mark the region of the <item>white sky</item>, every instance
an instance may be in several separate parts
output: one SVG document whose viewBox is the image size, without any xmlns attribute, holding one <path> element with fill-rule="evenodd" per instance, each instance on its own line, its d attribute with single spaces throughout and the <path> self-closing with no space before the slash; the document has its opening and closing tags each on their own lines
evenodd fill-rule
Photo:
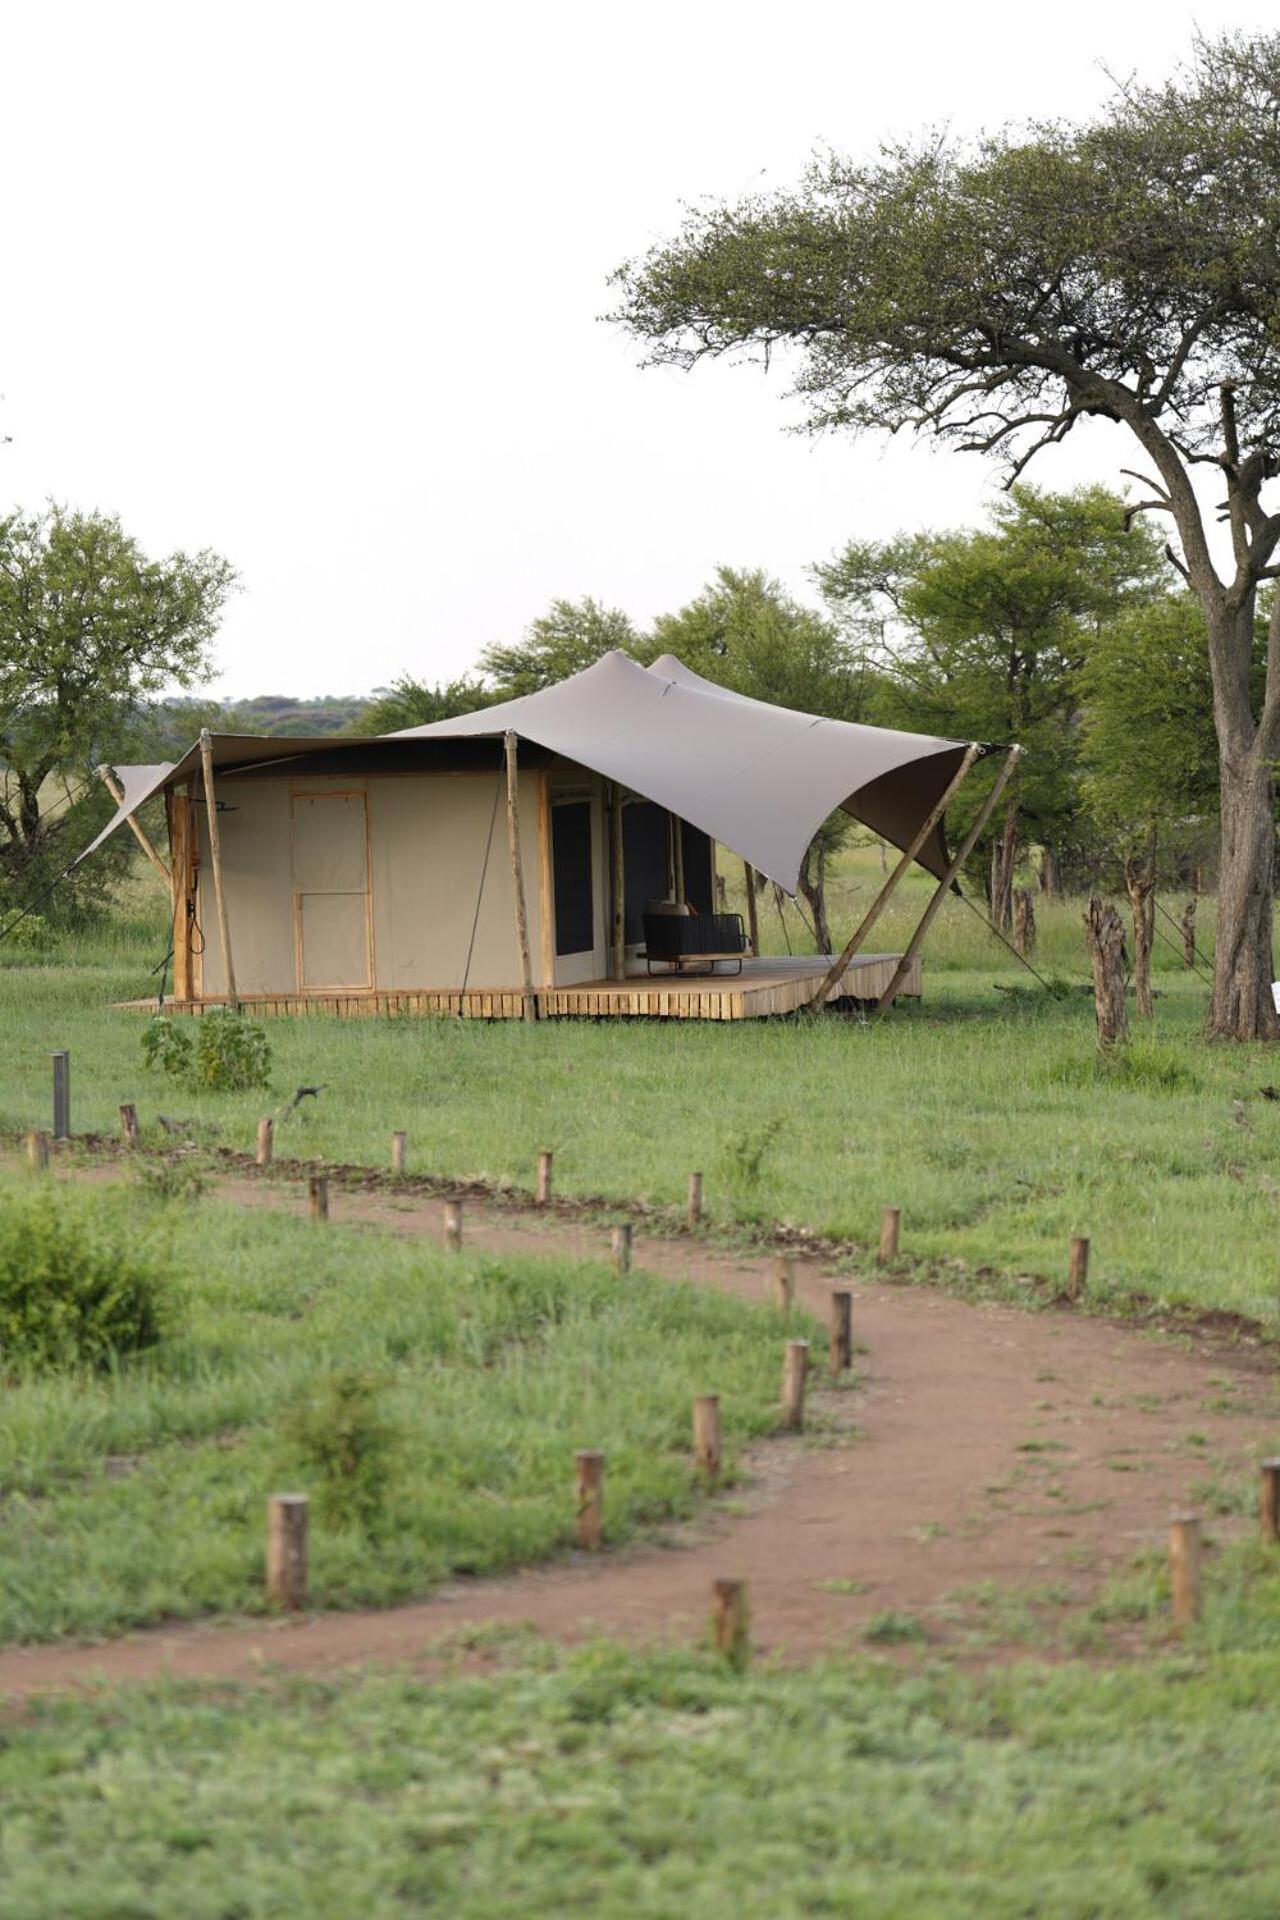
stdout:
<svg viewBox="0 0 1280 1920">
<path fill-rule="evenodd" d="M 1029 116 L 1086 113 L 1108 89 L 1102 67 L 1160 78 L 1200 29 L 1275 27 L 1274 4 L 1076 0 L 1067 13 L 1017 0 L 958 5 L 704 0 L 448 7 L 186 0 L 10 3 L 4 18 L 5 293 L 0 323 L 0 506 L 37 507 L 46 497 L 116 512 L 151 552 L 210 545 L 231 557 L 245 580 L 218 640 L 218 692 L 361 692 L 407 671 L 432 680 L 464 670 L 487 640 L 512 638 L 555 597 L 593 594 L 644 621 L 693 597 L 719 563 L 764 566 L 807 595 L 804 567 L 849 539 L 976 519 L 992 480 L 975 456 L 787 437 L 783 378 L 727 368 L 640 373 L 631 343 L 599 323 L 612 267 L 674 229 L 681 200 L 791 183 L 818 142 L 861 155 L 883 138 L 945 121 L 962 130 Z M 1115 430 L 1098 429 L 1028 476 L 1052 484 L 1116 476 L 1130 456 Z"/>
</svg>

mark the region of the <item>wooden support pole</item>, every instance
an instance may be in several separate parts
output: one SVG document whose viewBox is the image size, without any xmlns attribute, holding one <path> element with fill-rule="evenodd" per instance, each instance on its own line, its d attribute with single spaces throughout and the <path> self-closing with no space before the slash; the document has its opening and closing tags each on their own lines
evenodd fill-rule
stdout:
<svg viewBox="0 0 1280 1920">
<path fill-rule="evenodd" d="M 714 1649 L 732 1665 L 741 1669 L 748 1663 L 750 1649 L 749 1632 L 749 1602 L 746 1582 L 741 1579 L 719 1578 L 713 1581 L 711 1634 Z"/>
<path fill-rule="evenodd" d="M 1263 1540 L 1269 1545 L 1280 1543 L 1280 1457 L 1267 1457 L 1260 1462 L 1259 1506 L 1260 1528 Z"/>
<path fill-rule="evenodd" d="M 463 1202 L 459 1200 L 451 1200 L 444 1203 L 443 1212 L 445 1243 L 448 1250 L 456 1252 L 461 1251 L 463 1243 Z"/>
<path fill-rule="evenodd" d="M 329 1214 L 328 1177 L 324 1174 L 315 1174 L 309 1178 L 309 1214 L 312 1221 L 327 1221 Z"/>
<path fill-rule="evenodd" d="M 672 860 L 673 897 L 679 903 L 685 903 L 685 878 L 682 822 L 678 815 L 669 814 Z"/>
<path fill-rule="evenodd" d="M 274 1122 L 270 1116 L 262 1118 L 258 1123 L 256 1141 L 255 1164 L 260 1167 L 267 1167 L 273 1162 Z"/>
<path fill-rule="evenodd" d="M 172 886 L 172 874 L 168 866 L 132 812 L 125 816 L 126 822 L 150 863 L 167 885 Z M 118 806 L 124 805 L 124 793 L 111 768 L 104 765 L 98 768 L 98 775 Z"/>
<path fill-rule="evenodd" d="M 884 1207 L 882 1214 L 878 1257 L 881 1265 L 888 1265 L 898 1257 L 900 1240 L 901 1216 L 901 1208 L 894 1206 Z"/>
<path fill-rule="evenodd" d="M 784 1316 L 789 1315 L 794 1305 L 795 1291 L 795 1270 L 793 1256 L 780 1254 L 775 1257 L 774 1268 L 774 1298 L 778 1311 Z"/>
<path fill-rule="evenodd" d="M 625 917 L 625 865 L 623 823 L 624 789 L 616 782 L 611 784 L 609 815 L 610 838 L 611 916 L 611 977 L 621 980 L 625 978 L 626 962 Z"/>
<path fill-rule="evenodd" d="M 834 1376 L 852 1367 L 852 1292 L 847 1289 L 836 1289 L 831 1293 L 829 1309 L 830 1341 L 830 1370 Z"/>
<path fill-rule="evenodd" d="M 1083 1236 L 1073 1236 L 1070 1242 L 1067 1294 L 1070 1300 L 1079 1301 L 1086 1292 L 1090 1254 L 1090 1238 Z"/>
<path fill-rule="evenodd" d="M 515 905 L 516 929 L 521 970 L 523 1018 L 528 1024 L 538 1018 L 534 994 L 519 827 L 517 735 L 513 730 L 507 730 L 504 735 L 508 835 Z M 551 902 L 545 902 L 542 911 L 551 912 Z"/>
<path fill-rule="evenodd" d="M 226 996 L 233 1007 L 239 1006 L 223 881 L 219 827 L 213 773 L 211 736 L 208 729 L 202 729 L 200 737 L 200 751 L 207 820 L 207 828 L 214 884 L 214 891 Z"/>
<path fill-rule="evenodd" d="M 804 1423 L 804 1405 L 809 1356 L 809 1343 L 805 1340 L 788 1341 L 785 1351 L 782 1398 L 783 1426 L 795 1431 L 802 1430 Z"/>
<path fill-rule="evenodd" d="M 119 1109 L 122 1141 L 128 1149 L 137 1149 L 140 1143 L 140 1132 L 136 1109 L 134 1103 L 122 1103 Z"/>
<path fill-rule="evenodd" d="M 812 999 L 811 1004 L 822 1004 L 840 980 L 901 880 L 943 818 L 948 807 L 982 750 L 975 742 L 969 746 L 953 778 L 918 830 L 847 943 L 828 971 Z"/>
<path fill-rule="evenodd" d="M 1201 1562 L 1202 1542 L 1200 1518 L 1193 1514 L 1174 1516 L 1171 1526 L 1169 1550 L 1173 1621 L 1176 1628 L 1182 1630 L 1196 1622 L 1201 1612 Z"/>
<path fill-rule="evenodd" d="M 576 1452 L 576 1539 L 579 1547 L 588 1551 L 599 1551 L 603 1542 L 603 1508 L 604 1454 L 600 1450 L 586 1449 Z"/>
<path fill-rule="evenodd" d="M 744 862 L 744 872 L 746 884 L 747 916 L 751 957 L 758 957 L 760 952 L 758 917 L 758 906 L 755 888 L 755 872 L 750 863 Z"/>
<path fill-rule="evenodd" d="M 391 1143 L 391 1171 L 401 1176 L 406 1170 L 407 1148 L 407 1132 L 402 1130 L 393 1131 Z"/>
<path fill-rule="evenodd" d="M 267 1556 L 266 1577 L 267 1597 L 274 1604 L 290 1610 L 299 1610 L 306 1605 L 308 1589 L 308 1498 L 300 1494 L 276 1494 L 267 1501 Z"/>
<path fill-rule="evenodd" d="M 544 1207 L 551 1203 L 553 1187 L 553 1153 L 549 1150 L 543 1150 L 538 1154 L 535 1198 L 537 1206 Z"/>
<path fill-rule="evenodd" d="M 623 1224 L 613 1227 L 611 1234 L 611 1252 L 614 1265 L 619 1275 L 624 1275 L 630 1271 L 632 1261 L 633 1231 L 631 1224 Z"/>
<path fill-rule="evenodd" d="M 194 831 L 192 786 L 171 789 L 167 797 L 167 805 L 172 873 L 172 910 L 171 939 L 173 951 L 173 989 L 175 998 L 183 1000 L 195 997 L 195 955 L 193 951 L 193 919 L 197 888 L 196 871 L 197 840 Z"/>
<path fill-rule="evenodd" d="M 704 1202 L 704 1186 L 703 1175 L 700 1171 L 689 1174 L 687 1213 L 687 1224 L 690 1229 L 696 1229 L 702 1221 Z"/>
<path fill-rule="evenodd" d="M 720 1473 L 722 1452 L 719 1396 L 713 1394 L 696 1397 L 693 1404 L 693 1423 L 695 1455 L 699 1469 L 709 1478 L 715 1479 Z"/>
<path fill-rule="evenodd" d="M 930 926 L 978 839 L 1015 769 L 1022 754 L 1022 748 L 1015 746 L 1009 750 L 987 797 L 940 880 L 883 995 L 877 1003 L 874 1014 L 879 1018 L 891 1007 L 922 947 Z"/>
<path fill-rule="evenodd" d="M 39 1129 L 30 1129 L 26 1137 L 28 1163 L 37 1172 L 47 1172 L 50 1164 L 50 1136 L 46 1131 Z"/>
</svg>

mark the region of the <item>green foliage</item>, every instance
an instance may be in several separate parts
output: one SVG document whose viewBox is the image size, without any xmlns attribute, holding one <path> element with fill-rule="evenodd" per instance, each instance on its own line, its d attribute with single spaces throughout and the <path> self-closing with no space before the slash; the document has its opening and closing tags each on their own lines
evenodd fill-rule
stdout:
<svg viewBox="0 0 1280 1920">
<path fill-rule="evenodd" d="M 193 1202 L 201 1197 L 207 1186 L 206 1178 L 200 1167 L 187 1156 L 175 1153 L 155 1158 L 142 1158 L 133 1163 L 131 1170 L 136 1183 L 150 1198 L 165 1203 L 177 1201 Z"/>
<path fill-rule="evenodd" d="M 533 692 L 585 669 L 611 649 L 635 652 L 641 637 L 624 611 L 607 607 L 589 596 L 577 601 L 556 599 L 547 613 L 532 621 L 521 641 L 511 646 L 494 642 L 483 650 L 478 662 L 481 672 L 493 681 L 497 697 L 506 698 Z"/>
<path fill-rule="evenodd" d="M 384 1382 L 370 1372 L 350 1368 L 312 1382 L 286 1418 L 283 1431 L 291 1453 L 307 1477 L 308 1491 L 314 1484 L 322 1515 L 340 1524 L 353 1523 L 369 1530 L 374 1526 L 386 1503 L 393 1458 L 402 1436 L 385 1414 L 380 1396 Z"/>
<path fill-rule="evenodd" d="M 7 1192 L 0 1203 L 0 1354 L 10 1373 L 84 1366 L 104 1369 L 126 1355 L 151 1346 L 160 1338 L 160 1279 L 153 1264 L 133 1249 L 127 1236 L 99 1229 L 86 1207 L 46 1191 L 25 1193 Z"/>
<path fill-rule="evenodd" d="M 272 1049 L 264 1028 L 232 1007 L 217 1007 L 206 1012 L 199 1018 L 191 1078 L 197 1088 L 221 1092 L 242 1092 L 269 1086 Z"/>
<path fill-rule="evenodd" d="M 356 715 L 347 730 L 353 733 L 374 735 L 401 731 L 483 708 L 494 703 L 499 695 L 473 676 L 462 676 L 447 682 L 429 685 L 404 674 Z"/>
<path fill-rule="evenodd" d="M 194 1049 L 188 1025 L 179 1023 L 171 1016 L 157 1014 L 149 1021 L 141 1036 L 141 1049 L 145 1066 L 152 1071 L 159 1071 L 174 1079 L 183 1080 L 189 1076 L 193 1065 Z"/>
</svg>

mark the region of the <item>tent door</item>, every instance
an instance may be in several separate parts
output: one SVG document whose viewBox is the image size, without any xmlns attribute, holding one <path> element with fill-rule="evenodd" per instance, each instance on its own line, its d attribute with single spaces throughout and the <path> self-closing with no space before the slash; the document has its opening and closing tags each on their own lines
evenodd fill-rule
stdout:
<svg viewBox="0 0 1280 1920">
<path fill-rule="evenodd" d="M 371 984 L 370 908 L 366 797 L 362 790 L 292 793 L 293 871 L 298 982 L 301 989 L 367 989 Z"/>
<path fill-rule="evenodd" d="M 600 833 L 598 796 L 590 791 L 552 793 L 550 827 L 556 985 L 562 985 L 598 977 L 603 965 L 597 868 Z"/>
</svg>

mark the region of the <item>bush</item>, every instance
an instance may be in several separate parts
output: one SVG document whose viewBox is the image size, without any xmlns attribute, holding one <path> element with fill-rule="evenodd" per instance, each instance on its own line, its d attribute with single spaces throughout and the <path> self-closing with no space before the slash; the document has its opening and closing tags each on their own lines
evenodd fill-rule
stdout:
<svg viewBox="0 0 1280 1920">
<path fill-rule="evenodd" d="M 158 1070 L 201 1091 L 245 1091 L 269 1085 L 271 1047 L 264 1029 L 231 1007 L 216 1007 L 198 1020 L 194 1044 L 189 1030 L 166 1015 L 154 1016 L 142 1037 L 143 1060 L 149 1069 Z"/>
<path fill-rule="evenodd" d="M 161 1071 L 176 1079 L 184 1079 L 190 1070 L 193 1056 L 193 1047 L 189 1033 L 168 1016 L 155 1015 L 144 1031 L 141 1041 L 144 1063 L 148 1069 Z"/>
<path fill-rule="evenodd" d="M 378 1380 L 366 1372 L 351 1369 L 328 1376 L 291 1410 L 285 1421 L 285 1435 L 299 1464 L 314 1479 L 320 1512 L 339 1524 L 352 1522 L 370 1529 L 384 1508 L 394 1454 L 400 1441 L 398 1431 L 386 1418 L 378 1400 Z"/>
<path fill-rule="evenodd" d="M 0 1203 L 0 1356 L 5 1364 L 45 1371 L 79 1363 L 103 1369 L 122 1355 L 147 1348 L 160 1338 L 160 1277 L 151 1263 L 132 1248 L 124 1235 L 107 1233 L 47 1192 L 28 1196 L 6 1196 Z"/>
</svg>

